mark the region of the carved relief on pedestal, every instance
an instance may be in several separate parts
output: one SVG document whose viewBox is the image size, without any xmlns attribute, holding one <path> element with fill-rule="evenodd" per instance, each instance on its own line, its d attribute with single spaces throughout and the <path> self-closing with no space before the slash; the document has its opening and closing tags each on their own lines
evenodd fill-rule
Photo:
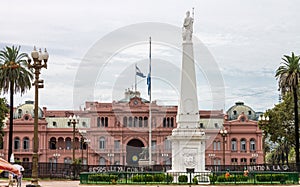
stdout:
<svg viewBox="0 0 300 187">
<path fill-rule="evenodd" d="M 195 167 L 197 164 L 196 156 L 197 154 L 197 149 L 185 149 L 183 150 L 183 154 L 182 156 L 184 160 L 184 165 L 187 167 Z"/>
</svg>

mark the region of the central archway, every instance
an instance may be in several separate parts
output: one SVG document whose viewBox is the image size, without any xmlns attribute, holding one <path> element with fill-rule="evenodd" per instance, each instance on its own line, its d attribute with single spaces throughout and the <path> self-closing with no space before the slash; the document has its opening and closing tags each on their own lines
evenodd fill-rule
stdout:
<svg viewBox="0 0 300 187">
<path fill-rule="evenodd" d="M 144 147 L 144 146 L 143 142 L 137 139 L 133 139 L 129 141 L 126 146 L 126 159 L 127 165 L 134 166 L 138 166 L 139 156 L 139 155 L 142 151 L 142 147 Z"/>
</svg>

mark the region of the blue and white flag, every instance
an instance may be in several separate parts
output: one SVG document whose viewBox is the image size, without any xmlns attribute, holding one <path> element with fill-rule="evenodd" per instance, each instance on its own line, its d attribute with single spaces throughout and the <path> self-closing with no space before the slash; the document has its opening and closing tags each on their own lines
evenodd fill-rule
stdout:
<svg viewBox="0 0 300 187">
<path fill-rule="evenodd" d="M 151 79 L 150 72 L 147 77 L 148 93 L 149 96 L 151 93 Z"/>
<path fill-rule="evenodd" d="M 136 75 L 140 77 L 145 78 L 146 77 L 136 65 Z"/>
</svg>

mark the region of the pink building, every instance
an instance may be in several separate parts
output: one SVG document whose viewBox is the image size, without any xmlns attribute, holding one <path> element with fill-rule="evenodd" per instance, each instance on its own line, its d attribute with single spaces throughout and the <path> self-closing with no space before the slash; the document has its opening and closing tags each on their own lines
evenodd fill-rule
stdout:
<svg viewBox="0 0 300 187">
<path fill-rule="evenodd" d="M 75 137 L 75 159 L 83 160 L 83 164 L 96 165 L 108 165 L 115 164 L 139 166 L 139 160 L 145 157 L 141 154 L 144 147 L 149 147 L 149 103 L 146 99 L 141 98 L 139 92 L 133 92 L 129 90 L 125 94 L 125 98 L 119 101 L 114 101 L 110 103 L 86 102 L 84 109 L 76 111 L 60 110 L 62 111 L 48 110 L 45 107 L 39 110 L 39 162 L 48 162 L 71 163 L 73 158 L 73 124 L 69 122 L 69 116 L 76 115 L 80 116 L 79 122 L 76 124 Z M 200 110 L 200 121 L 199 128 L 203 128 L 209 138 L 207 141 L 206 158 L 206 165 L 222 165 L 225 157 L 225 165 L 255 164 L 263 164 L 262 133 L 258 126 L 256 113 L 249 107 L 240 102 L 238 102 L 225 113 L 221 110 L 206 111 Z M 171 133 L 172 129 L 176 127 L 176 122 L 177 106 L 160 106 L 154 101 L 152 104 L 152 158 L 155 164 L 159 165 L 170 164 L 172 155 L 171 145 L 167 138 Z M 32 158 L 33 142 L 33 113 L 34 106 L 30 101 L 16 108 L 14 118 L 13 151 L 16 160 L 24 162 L 31 162 Z M 8 132 L 9 128 L 7 123 L 4 132 L 3 142 L 0 147 L 0 156 L 7 158 L 8 148 Z M 226 129 L 228 134 L 223 138 L 219 133 L 220 129 Z M 222 148 L 225 144 L 225 150 Z"/>
</svg>

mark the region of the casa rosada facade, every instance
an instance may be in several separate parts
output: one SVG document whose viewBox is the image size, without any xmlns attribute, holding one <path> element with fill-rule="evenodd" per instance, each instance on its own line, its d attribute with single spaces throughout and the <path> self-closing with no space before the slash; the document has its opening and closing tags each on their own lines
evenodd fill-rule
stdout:
<svg viewBox="0 0 300 187">
<path fill-rule="evenodd" d="M 134 92 L 127 89 L 124 99 L 110 103 L 90 102 L 86 102 L 83 110 L 74 111 L 64 110 L 49 110 L 45 107 L 39 110 L 38 133 L 39 143 L 39 162 L 64 163 L 72 163 L 72 159 L 81 159 L 83 164 L 94 165 L 118 165 L 139 166 L 143 155 L 144 148 L 149 146 L 149 101 L 141 98 L 139 92 Z M 207 165 L 240 165 L 263 164 L 264 160 L 263 145 L 263 135 L 258 126 L 257 113 L 243 103 L 239 101 L 225 113 L 221 110 L 199 110 L 200 118 L 199 128 L 202 128 L 208 138 L 206 142 L 205 159 Z M 171 144 L 167 137 L 171 135 L 172 131 L 176 126 L 177 106 L 160 106 L 154 101 L 151 106 L 152 122 L 151 150 L 153 163 L 156 165 L 170 165 L 172 157 Z M 33 153 L 34 109 L 34 103 L 28 100 L 26 103 L 17 107 L 14 112 L 13 143 L 13 151 L 15 159 L 21 162 L 31 162 Z M 9 123 L 8 120 L 4 129 L 4 135 L 2 143 L 0 146 L 0 157 L 7 158 L 8 151 L 8 139 Z M 70 122 L 69 117 L 74 115 L 81 116 L 75 125 L 75 131 L 72 129 L 74 124 Z M 75 151 L 75 158 L 73 158 L 73 135 L 75 135 L 74 145 Z M 221 129 L 227 132 L 226 136 L 219 133 Z"/>
</svg>

